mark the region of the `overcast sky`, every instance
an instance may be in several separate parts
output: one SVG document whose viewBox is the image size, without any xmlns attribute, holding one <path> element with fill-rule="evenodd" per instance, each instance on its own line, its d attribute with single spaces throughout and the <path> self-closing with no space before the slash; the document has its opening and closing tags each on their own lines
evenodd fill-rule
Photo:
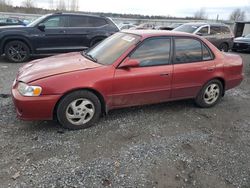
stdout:
<svg viewBox="0 0 250 188">
<path fill-rule="evenodd" d="M 240 8 L 247 12 L 247 18 L 250 22 L 250 0 L 155 0 L 151 1 L 129 0 L 104 0 L 106 1 L 98 0 L 79 0 L 79 11 L 102 12 L 125 13 L 137 14 L 150 15 L 158 15 L 184 17 L 189 16 L 193 16 L 196 11 L 204 7 L 210 19 L 215 19 L 219 13 L 220 19 L 227 19 L 232 11 L 236 8 Z M 36 6 L 45 8 L 49 8 L 49 0 L 34 0 Z M 14 5 L 20 5 L 23 0 L 12 0 Z M 54 0 L 55 3 L 58 0 Z M 66 3 L 69 0 L 65 0 Z"/>
</svg>

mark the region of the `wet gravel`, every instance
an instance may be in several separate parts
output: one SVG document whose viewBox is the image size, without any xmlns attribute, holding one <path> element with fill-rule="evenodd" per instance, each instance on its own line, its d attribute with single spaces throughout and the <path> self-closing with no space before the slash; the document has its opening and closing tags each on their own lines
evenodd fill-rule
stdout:
<svg viewBox="0 0 250 188">
<path fill-rule="evenodd" d="M 250 54 L 240 54 L 245 62 L 245 79 L 241 86 L 228 92 L 221 102 L 212 109 L 201 109 L 196 107 L 192 100 L 181 101 L 147 106 L 123 109 L 112 111 L 95 126 L 86 130 L 74 131 L 68 131 L 61 128 L 57 123 L 48 121 L 34 122 L 24 122 L 16 119 L 14 108 L 10 96 L 10 88 L 18 69 L 22 64 L 7 63 L 1 60 L 0 69 L 0 187 L 140 187 L 198 187 L 214 187 L 218 188 L 231 187 L 250 188 L 250 182 L 250 85 Z"/>
</svg>

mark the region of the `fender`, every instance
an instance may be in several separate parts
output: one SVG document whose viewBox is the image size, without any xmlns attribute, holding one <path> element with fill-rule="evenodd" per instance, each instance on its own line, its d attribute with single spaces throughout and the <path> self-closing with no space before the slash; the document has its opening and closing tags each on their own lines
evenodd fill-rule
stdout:
<svg viewBox="0 0 250 188">
<path fill-rule="evenodd" d="M 2 38 L 0 46 L 1 52 L 0 50 L 1 56 L 4 52 L 4 48 L 6 44 L 8 41 L 19 40 L 25 42 L 27 44 L 31 51 L 31 54 L 34 53 L 34 48 L 32 44 L 28 38 L 24 36 L 20 35 L 10 35 L 12 36 L 7 36 Z"/>
</svg>

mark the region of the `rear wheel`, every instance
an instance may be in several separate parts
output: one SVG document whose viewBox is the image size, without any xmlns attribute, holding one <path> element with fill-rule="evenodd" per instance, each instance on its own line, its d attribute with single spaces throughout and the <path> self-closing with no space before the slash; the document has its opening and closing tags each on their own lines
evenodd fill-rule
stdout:
<svg viewBox="0 0 250 188">
<path fill-rule="evenodd" d="M 6 56 L 7 60 L 12 62 L 19 63 L 27 61 L 30 57 L 30 50 L 29 48 L 24 42 L 20 41 L 12 41 L 7 43 L 4 50 L 5 54 L 5 58 Z"/>
<path fill-rule="evenodd" d="M 218 80 L 211 80 L 205 85 L 204 85 L 202 89 L 196 98 L 195 101 L 197 105 L 204 108 L 208 108 L 213 106 L 217 104 L 221 98 L 223 94 L 223 88 L 222 83 Z"/>
<path fill-rule="evenodd" d="M 101 113 L 101 105 L 100 101 L 96 95 L 91 92 L 87 91 L 75 91 L 65 96 L 60 102 L 57 109 L 57 118 L 60 124 L 65 128 L 74 130 L 87 128 L 91 126 L 96 122 L 97 122 L 100 117 Z"/>
<path fill-rule="evenodd" d="M 223 52 L 228 52 L 229 51 L 229 47 L 228 44 L 224 43 L 223 43 L 219 46 L 219 50 Z"/>
</svg>

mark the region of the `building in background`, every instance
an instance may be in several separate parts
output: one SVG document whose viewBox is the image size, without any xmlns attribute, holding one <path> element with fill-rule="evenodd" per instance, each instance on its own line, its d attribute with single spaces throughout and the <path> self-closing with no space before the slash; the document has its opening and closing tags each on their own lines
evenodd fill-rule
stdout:
<svg viewBox="0 0 250 188">
<path fill-rule="evenodd" d="M 250 22 L 239 21 L 235 23 L 234 31 L 235 37 L 239 37 L 244 36 L 248 34 L 250 34 Z"/>
</svg>

